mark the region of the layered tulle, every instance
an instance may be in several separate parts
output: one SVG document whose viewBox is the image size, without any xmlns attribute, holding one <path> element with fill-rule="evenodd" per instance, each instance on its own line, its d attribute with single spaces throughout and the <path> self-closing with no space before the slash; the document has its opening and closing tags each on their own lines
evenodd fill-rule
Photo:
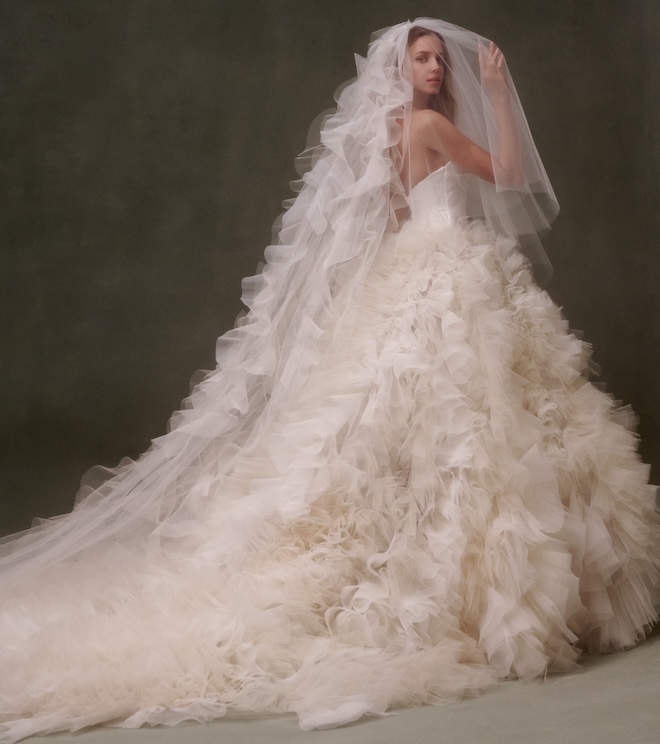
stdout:
<svg viewBox="0 0 660 744">
<path fill-rule="evenodd" d="M 163 467 L 141 481 L 139 468 L 126 466 L 122 479 L 134 479 L 129 515 L 116 514 L 115 538 L 86 545 L 84 530 L 74 556 L 2 587 L 0 622 L 0 743 L 30 735 L 110 721 L 123 726 L 208 719 L 238 711 L 292 711 L 305 729 L 335 725 L 400 706 L 453 700 L 506 676 L 527 678 L 572 668 L 581 647 L 599 651 L 623 649 L 639 641 L 656 618 L 659 532 L 645 466 L 638 461 L 631 415 L 584 379 L 588 350 L 569 330 L 549 296 L 534 285 L 526 264 L 509 239 L 498 239 L 481 224 L 457 222 L 452 213 L 451 170 L 443 169 L 419 186 L 413 196 L 414 216 L 401 230 L 384 234 L 359 293 L 311 333 L 321 334 L 318 355 L 295 359 L 297 386 L 281 416 L 256 419 L 249 439 L 208 444 L 182 469 Z M 212 382 L 194 412 L 209 428 L 218 425 Z M 172 494 L 157 528 L 150 513 L 140 531 L 140 509 L 152 510 L 163 490 Z M 154 451 L 175 453 L 186 442 L 184 425 L 162 440 Z M 92 523 L 111 515 L 98 496 L 81 506 Z M 123 536 L 120 520 L 130 518 L 136 527 Z"/>
</svg>

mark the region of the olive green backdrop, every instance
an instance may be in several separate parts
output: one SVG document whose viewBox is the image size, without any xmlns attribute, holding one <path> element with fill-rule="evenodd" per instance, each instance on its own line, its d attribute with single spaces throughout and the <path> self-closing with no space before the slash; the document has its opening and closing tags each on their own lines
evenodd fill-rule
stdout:
<svg viewBox="0 0 660 744">
<path fill-rule="evenodd" d="M 437 0 L 432 2 L 333 0 L 106 0 L 0 0 L 1 106 L 0 280 L 2 357 L 0 389 L 2 460 L 0 532 L 25 528 L 33 517 L 69 510 L 82 472 L 95 463 L 115 464 L 124 455 L 135 457 L 165 428 L 169 414 L 186 394 L 193 370 L 213 366 L 215 337 L 230 327 L 239 308 L 240 277 L 254 272 L 294 173 L 293 158 L 304 146 L 308 124 L 331 103 L 335 87 L 354 73 L 353 52 L 365 53 L 371 31 L 421 14 L 444 18 L 495 39 L 505 51 L 539 148 L 563 209 L 546 246 L 556 271 L 548 290 L 594 347 L 609 391 L 632 405 L 640 416 L 644 458 L 659 467 L 660 420 L 658 258 L 659 72 L 660 4 L 653 0 Z"/>
</svg>

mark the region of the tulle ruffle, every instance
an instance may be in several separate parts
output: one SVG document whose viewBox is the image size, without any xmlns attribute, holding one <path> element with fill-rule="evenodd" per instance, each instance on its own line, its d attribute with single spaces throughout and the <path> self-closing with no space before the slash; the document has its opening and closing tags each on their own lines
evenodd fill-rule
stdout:
<svg viewBox="0 0 660 744">
<path fill-rule="evenodd" d="M 430 220 L 415 220 L 383 238 L 359 296 L 323 328 L 320 356 L 295 362 L 306 372 L 284 415 L 255 422 L 258 432 L 243 449 L 236 442 L 229 471 L 220 451 L 207 446 L 184 471 L 159 474 L 175 492 L 189 492 L 185 504 L 141 537 L 97 543 L 4 592 L 1 611 L 0 742 L 6 744 L 28 735 L 111 721 L 124 726 L 210 719 L 237 711 L 294 711 L 303 728 L 322 728 L 405 705 L 450 701 L 506 677 L 528 678 L 572 668 L 581 647 L 601 651 L 623 649 L 637 642 L 657 617 L 658 531 L 646 469 L 638 460 L 631 416 L 584 379 L 587 349 L 569 330 L 550 298 L 533 284 L 526 264 L 509 240 L 497 239 L 481 225 L 452 224 L 443 211 Z M 142 498 L 149 504 L 151 483 L 136 481 L 132 517 L 139 523 Z M 213 417 L 215 409 L 206 404 L 196 414 Z"/>
</svg>

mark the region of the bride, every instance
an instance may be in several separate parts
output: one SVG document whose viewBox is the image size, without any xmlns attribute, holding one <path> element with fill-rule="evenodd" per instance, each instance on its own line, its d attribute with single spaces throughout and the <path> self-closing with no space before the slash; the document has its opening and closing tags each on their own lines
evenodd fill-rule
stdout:
<svg viewBox="0 0 660 744">
<path fill-rule="evenodd" d="M 657 619 L 660 529 L 628 417 L 584 378 L 587 354 L 547 295 L 535 285 L 518 239 L 531 246 L 532 263 L 544 260 L 533 235 L 548 227 L 558 208 L 500 51 L 478 35 L 439 20 L 421 19 L 380 32 L 321 128 L 318 145 L 305 154 L 308 167 L 260 275 L 243 281 L 247 314 L 218 343 L 218 367 L 203 380 L 146 454 L 86 489 L 72 512 L 2 541 L 0 556 L 0 742 L 106 722 L 127 726 L 210 719 L 235 711 L 294 711 L 305 729 L 336 725 L 400 706 L 451 700 L 505 677 L 529 678 L 572 668 L 582 649 L 604 652 L 634 646 Z"/>
</svg>

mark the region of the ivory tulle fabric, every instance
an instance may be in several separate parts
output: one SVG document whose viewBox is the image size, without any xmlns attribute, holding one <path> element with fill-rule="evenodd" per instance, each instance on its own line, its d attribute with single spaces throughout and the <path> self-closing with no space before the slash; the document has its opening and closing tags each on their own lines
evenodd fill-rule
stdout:
<svg viewBox="0 0 660 744">
<path fill-rule="evenodd" d="M 257 421 L 258 434 L 248 451 L 236 444 L 230 470 L 220 473 L 208 448 L 176 474 L 167 471 L 168 435 L 145 458 L 163 458 L 148 482 L 133 483 L 132 531 L 122 539 L 121 525 L 91 545 L 77 521 L 79 550 L 29 573 L 7 572 L 0 599 L 0 743 L 8 744 L 28 735 L 110 722 L 126 727 L 212 718 L 239 711 L 293 711 L 305 729 L 333 726 L 400 706 L 451 701 L 504 677 L 528 678 L 572 668 L 581 648 L 603 652 L 633 646 L 656 619 L 659 530 L 646 468 L 637 457 L 632 415 L 584 379 L 588 353 L 545 292 L 536 286 L 512 239 L 497 237 L 481 223 L 462 220 L 463 179 L 448 165 L 417 185 L 411 195 L 412 217 L 398 230 L 384 233 L 361 292 L 319 330 L 332 340 L 316 358 L 299 361 L 306 374 L 282 417 Z M 146 517 L 143 535 L 135 525 L 161 483 L 195 492 L 199 513 L 170 511 L 159 532 Z M 129 519 L 107 508 L 101 496 L 75 510 L 91 521 Z M 56 522 L 41 549 L 55 551 L 73 515 Z M 197 400 L 197 415 L 214 425 L 211 395 Z M 139 460 L 115 478 L 139 478 Z"/>
</svg>

